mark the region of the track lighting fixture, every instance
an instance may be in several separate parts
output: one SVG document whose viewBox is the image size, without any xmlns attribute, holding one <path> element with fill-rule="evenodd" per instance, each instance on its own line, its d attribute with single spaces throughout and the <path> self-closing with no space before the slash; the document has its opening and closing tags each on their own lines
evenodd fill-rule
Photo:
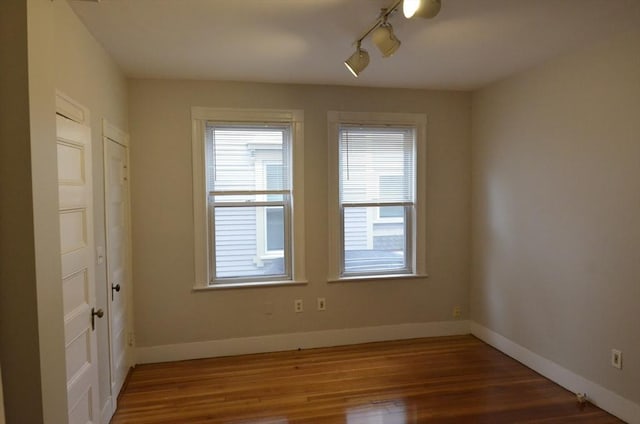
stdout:
<svg viewBox="0 0 640 424">
<path fill-rule="evenodd" d="M 345 61 L 345 65 L 354 76 L 358 77 L 361 72 L 368 66 L 369 62 L 369 55 L 367 51 L 361 48 L 361 43 L 362 42 L 358 41 L 356 51 Z"/>
<path fill-rule="evenodd" d="M 357 49 L 344 63 L 351 73 L 356 77 L 369 65 L 369 55 L 367 51 L 361 48 L 361 43 L 367 36 L 371 34 L 372 40 L 384 57 L 388 57 L 394 54 L 402 43 L 395 35 L 391 24 L 387 22 L 389 16 L 396 11 L 402 3 L 404 16 L 408 18 L 415 16 L 426 18 L 433 18 L 438 14 L 441 8 L 441 0 L 395 0 L 393 4 L 388 8 L 383 8 L 378 18 L 356 41 Z"/>
<path fill-rule="evenodd" d="M 390 24 L 385 22 L 373 31 L 371 36 L 374 43 L 378 48 L 384 57 L 389 57 L 399 48 L 401 41 L 397 38 L 393 32 L 393 28 Z"/>
</svg>

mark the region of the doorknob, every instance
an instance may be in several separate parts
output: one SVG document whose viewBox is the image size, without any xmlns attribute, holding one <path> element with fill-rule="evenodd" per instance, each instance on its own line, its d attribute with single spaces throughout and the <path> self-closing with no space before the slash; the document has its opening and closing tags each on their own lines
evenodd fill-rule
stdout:
<svg viewBox="0 0 640 424">
<path fill-rule="evenodd" d="M 92 330 L 95 330 L 95 317 L 102 318 L 104 315 L 104 313 L 102 309 L 98 309 L 96 312 L 95 308 L 92 308 L 91 313 L 91 320 Z"/>
<path fill-rule="evenodd" d="M 119 283 L 115 284 L 112 284 L 111 287 L 112 293 L 111 291 L 112 297 L 112 302 L 114 299 L 114 291 L 116 292 L 120 292 L 121 288 Z"/>
</svg>

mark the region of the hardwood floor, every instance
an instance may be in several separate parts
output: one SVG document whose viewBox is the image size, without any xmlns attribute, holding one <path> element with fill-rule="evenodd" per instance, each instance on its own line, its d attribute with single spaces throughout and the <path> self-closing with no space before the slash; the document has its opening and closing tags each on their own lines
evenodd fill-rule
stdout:
<svg viewBox="0 0 640 424">
<path fill-rule="evenodd" d="M 111 424 L 201 423 L 275 424 L 298 423 L 392 424 L 423 423 L 615 423 L 622 422 L 590 404 L 579 407 L 574 395 L 472 336 L 457 336 L 376 343 L 348 346 L 145 365 L 136 366 L 118 402 L 118 410 Z"/>
</svg>

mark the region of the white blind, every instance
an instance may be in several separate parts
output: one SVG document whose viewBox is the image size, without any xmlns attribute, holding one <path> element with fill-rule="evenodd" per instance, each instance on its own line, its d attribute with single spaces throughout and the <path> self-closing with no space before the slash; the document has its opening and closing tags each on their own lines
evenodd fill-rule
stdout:
<svg viewBox="0 0 640 424">
<path fill-rule="evenodd" d="M 342 125 L 339 129 L 339 166 L 340 200 L 341 204 L 386 203 L 404 204 L 414 202 L 415 142 L 415 129 L 410 127 L 367 127 Z"/>
<path fill-rule="evenodd" d="M 266 190 L 273 191 L 290 190 L 289 166 L 290 128 L 286 126 L 274 126 L 216 125 L 208 124 L 206 134 L 206 144 L 207 190 L 216 192 L 235 191 L 247 191 Z M 267 164 L 271 171 L 270 175 L 266 175 Z"/>
</svg>

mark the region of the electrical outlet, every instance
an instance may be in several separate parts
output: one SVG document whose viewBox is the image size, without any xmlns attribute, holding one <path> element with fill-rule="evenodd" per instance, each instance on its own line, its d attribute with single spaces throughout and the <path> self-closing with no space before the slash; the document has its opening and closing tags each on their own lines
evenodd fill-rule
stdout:
<svg viewBox="0 0 640 424">
<path fill-rule="evenodd" d="M 133 332 L 129 332 L 127 336 L 127 340 L 128 346 L 132 347 L 133 346 L 135 345 L 135 335 Z"/>
<path fill-rule="evenodd" d="M 265 315 L 273 315 L 274 310 L 272 302 L 265 302 L 264 305 L 264 311 Z"/>
<path fill-rule="evenodd" d="M 317 297 L 317 310 L 320 311 L 324 311 L 326 308 L 326 302 L 325 298 L 323 298 L 319 297 L 318 299 Z"/>
<path fill-rule="evenodd" d="M 611 365 L 616 368 L 618 369 L 622 369 L 622 353 L 621 351 L 616 349 L 612 349 L 611 352 Z"/>
<path fill-rule="evenodd" d="M 300 313 L 303 312 L 303 300 L 301 299 L 296 299 L 294 302 L 294 310 L 296 313 Z"/>
<path fill-rule="evenodd" d="M 454 306 L 452 315 L 453 315 L 454 318 L 460 318 L 461 316 L 461 307 L 459 306 Z"/>
</svg>

